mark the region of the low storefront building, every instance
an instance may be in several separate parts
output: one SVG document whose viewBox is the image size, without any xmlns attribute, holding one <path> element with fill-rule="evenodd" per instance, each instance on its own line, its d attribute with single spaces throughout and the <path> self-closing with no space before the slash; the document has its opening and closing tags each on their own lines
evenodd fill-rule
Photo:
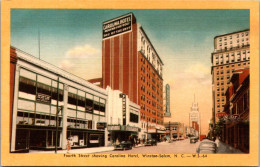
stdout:
<svg viewBox="0 0 260 167">
<path fill-rule="evenodd" d="M 31 149 L 53 149 L 58 147 L 58 149 L 66 149 L 69 139 L 72 148 L 99 146 L 105 146 L 105 127 L 96 127 L 99 123 L 106 122 L 106 117 L 107 91 L 84 80 L 57 67 L 39 59 L 11 46 L 12 56 L 16 56 L 17 60 L 11 67 L 14 74 L 10 83 L 14 83 L 11 87 L 13 94 L 11 117 L 12 124 L 11 135 L 11 152 L 27 151 Z"/>
<path fill-rule="evenodd" d="M 249 95 L 250 89 L 249 85 L 250 81 L 250 76 L 249 68 L 244 69 L 236 70 L 229 81 L 233 84 L 227 88 L 226 95 L 226 100 L 227 102 L 224 109 L 225 114 L 220 115 L 219 121 L 220 120 L 217 124 L 222 128 L 221 136 L 221 140 L 230 145 L 244 152 L 249 153 L 249 145 L 250 141 L 249 126 L 250 122 L 249 118 L 250 108 L 250 104 Z"/>
<path fill-rule="evenodd" d="M 135 140 L 135 141 L 139 139 L 140 125 L 140 116 L 139 118 L 140 110 L 140 106 L 130 101 L 127 95 L 118 90 L 113 90 L 109 87 L 107 87 L 108 96 L 107 111 L 107 125 L 108 135 L 107 137 L 108 145 L 112 145 L 116 143 L 116 142 L 127 141 Z"/>
</svg>

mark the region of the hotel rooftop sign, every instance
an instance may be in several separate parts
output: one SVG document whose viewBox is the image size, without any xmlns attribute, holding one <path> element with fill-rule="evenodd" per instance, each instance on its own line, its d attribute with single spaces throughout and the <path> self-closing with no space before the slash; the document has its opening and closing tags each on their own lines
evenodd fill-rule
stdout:
<svg viewBox="0 0 260 167">
<path fill-rule="evenodd" d="M 111 20 L 107 21 L 103 23 L 103 39 L 107 38 L 124 33 L 132 31 L 132 25 L 135 21 L 135 19 L 132 13 L 130 13 L 125 15 L 124 15 Z"/>
</svg>

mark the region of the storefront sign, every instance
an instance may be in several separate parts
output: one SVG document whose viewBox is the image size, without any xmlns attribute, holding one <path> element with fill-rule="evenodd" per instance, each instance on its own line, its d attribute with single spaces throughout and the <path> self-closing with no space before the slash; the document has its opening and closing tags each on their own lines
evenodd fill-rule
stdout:
<svg viewBox="0 0 260 167">
<path fill-rule="evenodd" d="M 232 114 L 234 115 L 225 115 L 223 118 L 225 124 L 236 123 L 240 121 L 241 121 L 240 118 L 241 117 L 237 114 Z"/>
<path fill-rule="evenodd" d="M 37 93 L 37 97 L 36 100 L 42 102 L 46 103 L 50 103 L 51 101 L 51 96 L 45 94 L 39 93 Z"/>
<path fill-rule="evenodd" d="M 128 15 L 123 16 L 117 19 L 114 19 L 110 21 L 103 23 L 103 39 L 116 35 L 126 32 L 131 31 L 132 29 L 132 14 L 128 14 Z"/>
<path fill-rule="evenodd" d="M 122 113 L 123 121 L 123 125 L 126 125 L 126 94 L 122 93 L 120 94 L 120 98 L 122 98 Z"/>
<path fill-rule="evenodd" d="M 120 130 L 120 125 L 108 125 L 108 129 L 109 131 L 114 130 Z"/>
<path fill-rule="evenodd" d="M 217 113 L 217 117 L 220 118 L 226 116 L 224 115 L 228 115 L 224 112 L 219 112 L 221 113 Z"/>
<path fill-rule="evenodd" d="M 102 130 L 106 128 L 106 123 L 104 122 L 98 122 L 97 125 L 97 129 L 102 129 Z"/>
<path fill-rule="evenodd" d="M 128 126 L 126 126 L 126 131 L 136 131 L 137 132 L 138 131 L 138 127 Z"/>
</svg>

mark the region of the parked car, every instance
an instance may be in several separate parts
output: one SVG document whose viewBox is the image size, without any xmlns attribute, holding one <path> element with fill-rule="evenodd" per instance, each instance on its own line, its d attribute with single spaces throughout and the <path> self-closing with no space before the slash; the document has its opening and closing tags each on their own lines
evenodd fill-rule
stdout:
<svg viewBox="0 0 260 167">
<path fill-rule="evenodd" d="M 120 150 L 132 149 L 132 143 L 129 141 L 124 141 L 120 142 L 120 143 L 115 145 L 114 148 L 115 150 L 122 149 Z"/>
<path fill-rule="evenodd" d="M 210 140 L 206 139 L 202 140 L 199 146 L 196 151 L 198 152 L 196 153 L 216 153 L 217 151 L 217 147 L 216 143 Z"/>
<path fill-rule="evenodd" d="M 150 145 L 152 146 L 157 145 L 157 141 L 154 139 L 148 139 L 145 144 L 145 146 Z"/>
<path fill-rule="evenodd" d="M 190 139 L 190 143 L 196 143 L 197 141 L 198 140 L 194 137 L 191 137 Z"/>
</svg>

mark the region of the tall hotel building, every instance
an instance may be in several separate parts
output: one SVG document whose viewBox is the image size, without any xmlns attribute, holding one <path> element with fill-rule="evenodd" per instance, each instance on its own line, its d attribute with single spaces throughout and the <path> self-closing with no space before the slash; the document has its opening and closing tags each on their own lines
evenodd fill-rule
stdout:
<svg viewBox="0 0 260 167">
<path fill-rule="evenodd" d="M 229 82 L 232 74 L 237 69 L 242 69 L 250 66 L 250 30 L 242 30 L 244 31 L 235 32 L 227 34 L 219 35 L 214 38 L 214 51 L 211 55 L 212 68 L 211 69 L 212 79 L 213 87 L 212 85 L 213 105 L 213 112 L 212 119 L 214 125 L 220 117 L 224 115 L 223 109 L 226 102 L 225 93 L 226 90 L 230 84 Z"/>
<path fill-rule="evenodd" d="M 103 88 L 110 87 L 115 90 L 119 90 L 128 95 L 131 101 L 137 104 L 141 107 L 140 111 L 141 133 L 139 137 L 143 138 L 147 137 L 147 133 L 158 136 L 160 129 L 163 128 L 163 82 L 162 73 L 163 63 L 147 35 L 141 25 L 137 24 L 134 14 L 130 13 L 107 21 L 106 20 L 103 24 L 102 58 L 102 68 Z"/>
</svg>

